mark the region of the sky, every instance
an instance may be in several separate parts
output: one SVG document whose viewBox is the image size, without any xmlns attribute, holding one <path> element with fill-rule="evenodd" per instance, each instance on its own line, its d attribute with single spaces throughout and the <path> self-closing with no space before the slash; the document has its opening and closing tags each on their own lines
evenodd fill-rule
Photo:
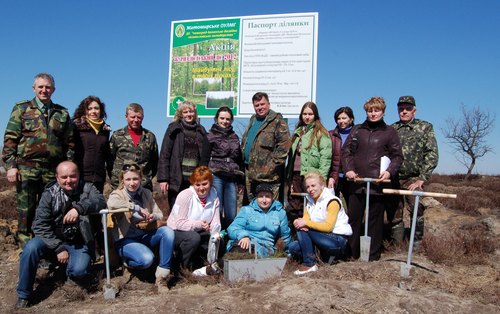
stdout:
<svg viewBox="0 0 500 314">
<path fill-rule="evenodd" d="M 16 102 L 34 97 L 32 89 L 33 77 L 40 72 L 50 72 L 56 79 L 56 90 L 52 97 L 53 101 L 66 107 L 72 116 L 81 99 L 94 94 L 106 103 L 107 122 L 115 130 L 125 126 L 125 107 L 132 102 L 140 103 L 146 109 L 143 126 L 154 132 L 160 146 L 167 126 L 172 121 L 166 114 L 171 26 L 171 21 L 225 17 L 312 12 L 319 12 L 316 100 L 322 122 L 330 130 L 336 126 L 332 115 L 339 106 L 350 106 L 354 110 L 356 122 L 361 123 L 367 118 L 362 106 L 371 96 L 383 96 L 387 104 L 385 121 L 390 124 L 397 120 L 397 98 L 402 95 L 414 95 L 417 105 L 417 116 L 434 124 L 440 152 L 437 174 L 465 173 L 466 169 L 456 158 L 441 131 L 449 117 L 460 118 L 460 106 L 477 107 L 496 116 L 496 123 L 487 140 L 494 148 L 494 152 L 478 160 L 474 173 L 499 175 L 500 103 L 500 0 L 391 1 L 285 0 L 236 0 L 231 2 L 181 1 L 88 0 L 84 1 L 59 0 L 33 1 L 3 1 L 0 13 L 0 90 L 4 114 L 0 115 L 0 130 L 5 130 L 12 107 Z M 237 131 L 245 126 L 247 119 L 238 119 L 234 126 Z M 208 129 L 214 121 L 207 117 L 201 121 Z M 296 119 L 290 119 L 291 130 L 295 127 Z"/>
</svg>

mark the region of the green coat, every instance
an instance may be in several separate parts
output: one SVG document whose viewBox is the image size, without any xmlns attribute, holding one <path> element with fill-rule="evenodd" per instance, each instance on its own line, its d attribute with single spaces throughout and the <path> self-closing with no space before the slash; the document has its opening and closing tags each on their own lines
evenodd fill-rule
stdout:
<svg viewBox="0 0 500 314">
<path fill-rule="evenodd" d="M 55 168 L 59 162 L 68 159 L 72 159 L 74 149 L 73 130 L 69 114 L 66 108 L 57 104 L 52 103 L 47 118 L 37 106 L 35 98 L 30 101 L 17 102 L 13 109 L 5 131 L 3 152 L 2 157 L 7 169 L 16 168 L 20 165 L 30 166 L 45 165 Z"/>
<path fill-rule="evenodd" d="M 307 126 L 301 126 L 296 129 L 292 138 L 292 146 L 289 153 L 289 160 L 287 170 L 288 178 L 291 179 L 297 147 L 301 140 L 301 169 L 300 173 L 302 176 L 312 170 L 319 171 L 322 176 L 327 180 L 330 171 L 332 154 L 332 142 L 329 134 L 322 134 L 319 138 L 319 142 L 316 140 L 310 148 L 311 138 L 313 133 L 314 123 Z M 308 128 L 305 133 L 301 138 L 300 134 L 304 128 Z"/>
</svg>

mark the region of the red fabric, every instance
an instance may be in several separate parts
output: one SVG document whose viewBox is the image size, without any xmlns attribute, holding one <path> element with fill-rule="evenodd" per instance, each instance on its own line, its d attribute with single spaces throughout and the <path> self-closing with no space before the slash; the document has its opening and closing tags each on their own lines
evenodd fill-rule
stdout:
<svg viewBox="0 0 500 314">
<path fill-rule="evenodd" d="M 138 132 L 130 128 L 128 128 L 129 134 L 130 134 L 135 146 L 137 146 L 140 140 L 142 134 L 142 130 Z"/>
</svg>

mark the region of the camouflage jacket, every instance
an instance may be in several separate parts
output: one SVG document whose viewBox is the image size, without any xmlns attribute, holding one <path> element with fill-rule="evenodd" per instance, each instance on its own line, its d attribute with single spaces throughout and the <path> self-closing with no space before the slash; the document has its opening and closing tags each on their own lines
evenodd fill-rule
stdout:
<svg viewBox="0 0 500 314">
<path fill-rule="evenodd" d="M 291 144 L 290 134 L 287 122 L 283 119 L 282 115 L 271 110 L 264 122 L 258 130 L 251 149 L 248 167 L 246 174 L 250 181 L 267 182 L 278 182 L 283 174 L 284 167 Z M 244 153 L 247 142 L 248 131 L 256 118 L 255 113 L 251 118 L 242 138 L 242 150 Z"/>
<path fill-rule="evenodd" d="M 135 146 L 126 125 L 125 127 L 114 132 L 111 137 L 110 144 L 112 167 L 112 173 L 109 175 L 111 179 L 111 184 L 115 190 L 118 186 L 120 173 L 124 164 L 136 164 L 140 166 L 143 172 L 142 186 L 147 188 L 152 189 L 152 179 L 156 176 L 158 163 L 158 148 L 155 135 L 150 131 L 142 127 L 142 134 L 139 142 L 137 146 Z"/>
<path fill-rule="evenodd" d="M 399 121 L 392 125 L 397 131 L 401 141 L 402 149 L 404 160 L 400 168 L 399 173 L 400 179 L 406 179 L 413 178 L 427 181 L 438 164 L 438 147 L 432 124 L 419 119 L 415 119 L 408 124 L 404 124 Z"/>
<path fill-rule="evenodd" d="M 20 165 L 35 166 L 38 164 L 46 164 L 54 167 L 60 162 L 67 159 L 72 159 L 74 152 L 73 130 L 69 114 L 66 108 L 57 104 L 52 103 L 47 118 L 42 112 L 36 104 L 35 97 L 30 101 L 23 101 L 16 104 L 13 109 L 5 132 L 2 158 L 6 165 L 7 169 L 16 168 Z"/>
</svg>

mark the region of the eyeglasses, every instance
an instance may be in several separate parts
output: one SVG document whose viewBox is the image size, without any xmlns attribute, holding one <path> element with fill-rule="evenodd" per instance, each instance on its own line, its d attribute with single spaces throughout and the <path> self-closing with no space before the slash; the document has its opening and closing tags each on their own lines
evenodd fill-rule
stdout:
<svg viewBox="0 0 500 314">
<path fill-rule="evenodd" d="M 122 171 L 133 171 L 140 170 L 140 167 L 136 164 L 124 164 L 122 168 Z"/>
</svg>

